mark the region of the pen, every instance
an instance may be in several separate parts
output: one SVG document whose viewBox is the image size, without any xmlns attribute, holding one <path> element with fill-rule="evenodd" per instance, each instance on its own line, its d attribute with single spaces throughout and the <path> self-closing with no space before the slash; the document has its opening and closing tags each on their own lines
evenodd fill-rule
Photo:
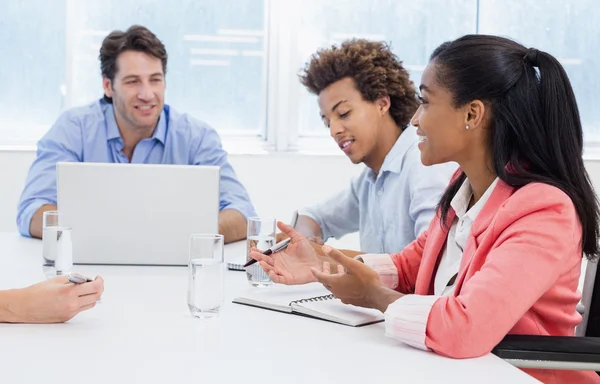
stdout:
<svg viewBox="0 0 600 384">
<path fill-rule="evenodd" d="M 93 279 L 84 276 L 79 274 L 70 272 L 68 275 L 68 281 L 75 284 L 79 284 L 88 283 L 94 281 Z M 97 304 L 101 304 L 103 302 L 99 298 L 96 302 Z"/>
<path fill-rule="evenodd" d="M 276 244 L 272 247 L 263 252 L 264 255 L 271 255 L 271 254 L 279 252 L 287 248 L 292 239 L 288 238 Z M 257 262 L 257 260 L 256 259 L 252 259 L 242 266 L 245 268 Z"/>
<path fill-rule="evenodd" d="M 297 210 L 296 209 L 293 213 L 293 215 L 292 220 L 291 220 L 289 225 L 294 228 L 295 228 L 298 220 L 299 215 Z"/>
<path fill-rule="evenodd" d="M 79 274 L 73 273 L 69 273 L 68 276 L 68 281 L 75 284 L 80 284 L 93 281 L 92 280 L 92 279 L 85 277 Z"/>
<path fill-rule="evenodd" d="M 277 252 L 284 250 L 289 244 L 291 240 L 288 238 L 276 244 L 272 247 L 263 252 L 264 255 L 270 255 Z M 289 225 L 294 228 L 295 228 L 299 216 L 297 210 L 295 210 Z M 245 268 L 257 262 L 256 258 L 247 262 L 243 267 Z"/>
</svg>

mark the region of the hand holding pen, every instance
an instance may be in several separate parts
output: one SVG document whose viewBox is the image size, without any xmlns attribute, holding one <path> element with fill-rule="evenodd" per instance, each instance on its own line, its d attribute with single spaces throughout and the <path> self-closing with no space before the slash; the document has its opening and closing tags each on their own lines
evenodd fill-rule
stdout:
<svg viewBox="0 0 600 384">
<path fill-rule="evenodd" d="M 262 255 L 269 256 L 275 253 L 282 251 L 287 248 L 291 241 L 291 238 L 288 238 L 276 244 L 272 247 L 263 252 L 262 251 Z M 250 259 L 245 265 L 244 263 L 244 268 L 245 268 L 257 262 L 259 260 L 254 259 Z M 253 248 L 254 251 L 257 248 Z"/>
<path fill-rule="evenodd" d="M 276 244 L 270 248 L 263 252 L 263 255 L 270 255 L 281 251 L 287 248 L 290 243 L 291 239 L 292 238 L 288 238 L 281 241 Z M 289 225 L 293 228 L 295 227 L 298 219 L 298 212 L 299 211 L 295 210 Z M 245 268 L 257 262 L 257 259 L 250 259 L 243 267 Z"/>
<path fill-rule="evenodd" d="M 250 257 L 258 261 L 261 268 L 266 271 L 273 281 L 277 283 L 290 285 L 299 284 L 303 284 L 316 281 L 316 280 L 310 268 L 316 268 L 321 271 L 321 260 L 315 251 L 312 244 L 305 237 L 290 226 L 279 221 L 277 224 L 278 228 L 289 236 L 287 246 L 283 245 L 283 249 L 278 251 L 274 248 L 282 245 L 283 241 L 268 250 L 263 252 L 255 248 L 251 249 Z M 265 254 L 269 251 L 269 255 Z"/>
</svg>

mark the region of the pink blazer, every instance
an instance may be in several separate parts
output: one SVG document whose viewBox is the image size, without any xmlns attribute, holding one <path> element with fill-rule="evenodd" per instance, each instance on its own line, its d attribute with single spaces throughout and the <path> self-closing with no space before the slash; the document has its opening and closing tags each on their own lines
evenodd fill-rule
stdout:
<svg viewBox="0 0 600 384">
<path fill-rule="evenodd" d="M 573 203 L 563 191 L 545 184 L 533 183 L 516 190 L 500 180 L 473 224 L 464 251 L 453 295 L 439 298 L 433 305 L 427 321 L 425 345 L 437 353 L 455 358 L 477 357 L 488 353 L 507 334 L 560 335 L 574 335 L 575 326 L 582 320 L 576 309 L 581 294 L 577 291 L 582 260 L 581 241 L 582 230 Z M 435 217 L 427 231 L 399 253 L 391 256 L 399 274 L 398 292 L 432 295 L 435 274 L 448 234 L 442 229 L 439 216 Z M 546 383 L 600 383 L 600 377 L 592 372 L 537 370 L 526 369 L 529 374 Z M 452 223 L 456 213 L 450 209 L 447 222 Z"/>
</svg>

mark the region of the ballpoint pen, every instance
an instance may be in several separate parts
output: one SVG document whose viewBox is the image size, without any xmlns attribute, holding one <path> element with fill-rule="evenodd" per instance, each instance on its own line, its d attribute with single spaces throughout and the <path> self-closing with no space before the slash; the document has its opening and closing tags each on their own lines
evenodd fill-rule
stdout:
<svg viewBox="0 0 600 384">
<path fill-rule="evenodd" d="M 272 247 L 263 252 L 263 255 L 270 255 L 281 251 L 288 247 L 292 239 L 288 238 L 287 238 L 276 244 Z M 257 260 L 255 259 L 250 259 L 243 267 L 245 268 L 257 262 Z"/>
<path fill-rule="evenodd" d="M 287 238 L 276 244 L 272 247 L 263 252 L 264 255 L 270 255 L 281 251 L 287 248 L 290 243 L 291 239 Z M 292 219 L 290 222 L 290 226 L 295 227 L 296 223 L 298 219 L 298 214 L 297 210 L 295 210 Z M 257 262 L 257 259 L 250 259 L 243 267 L 245 268 Z"/>
<path fill-rule="evenodd" d="M 83 276 L 79 274 L 70 272 L 68 275 L 68 281 L 75 284 L 80 284 L 88 282 L 92 282 L 93 280 L 87 277 Z"/>
</svg>

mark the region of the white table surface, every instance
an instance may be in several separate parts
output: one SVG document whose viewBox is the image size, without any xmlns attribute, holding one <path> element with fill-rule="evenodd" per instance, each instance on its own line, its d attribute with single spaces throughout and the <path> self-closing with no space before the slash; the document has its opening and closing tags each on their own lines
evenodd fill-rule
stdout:
<svg viewBox="0 0 600 384">
<path fill-rule="evenodd" d="M 234 296 L 249 287 L 244 272 L 230 271 L 225 272 L 225 301 L 218 318 L 206 320 L 193 319 L 188 311 L 186 300 L 187 284 L 187 270 L 183 267 L 80 266 L 74 270 L 91 275 L 101 274 L 105 280 L 105 292 L 101 303 L 91 310 L 80 314 L 67 323 L 46 325 L 0 324 L 0 382 L 5 383 L 229 383 L 392 383 L 532 383 L 536 380 L 493 355 L 472 359 L 456 360 L 412 348 L 385 336 L 383 323 L 357 328 L 231 303 Z M 41 255 L 41 241 L 22 238 L 12 233 L 0 233 L 0 289 L 22 287 L 42 280 Z M 244 251 L 243 242 L 226 246 L 226 259 L 241 258 Z"/>
</svg>

